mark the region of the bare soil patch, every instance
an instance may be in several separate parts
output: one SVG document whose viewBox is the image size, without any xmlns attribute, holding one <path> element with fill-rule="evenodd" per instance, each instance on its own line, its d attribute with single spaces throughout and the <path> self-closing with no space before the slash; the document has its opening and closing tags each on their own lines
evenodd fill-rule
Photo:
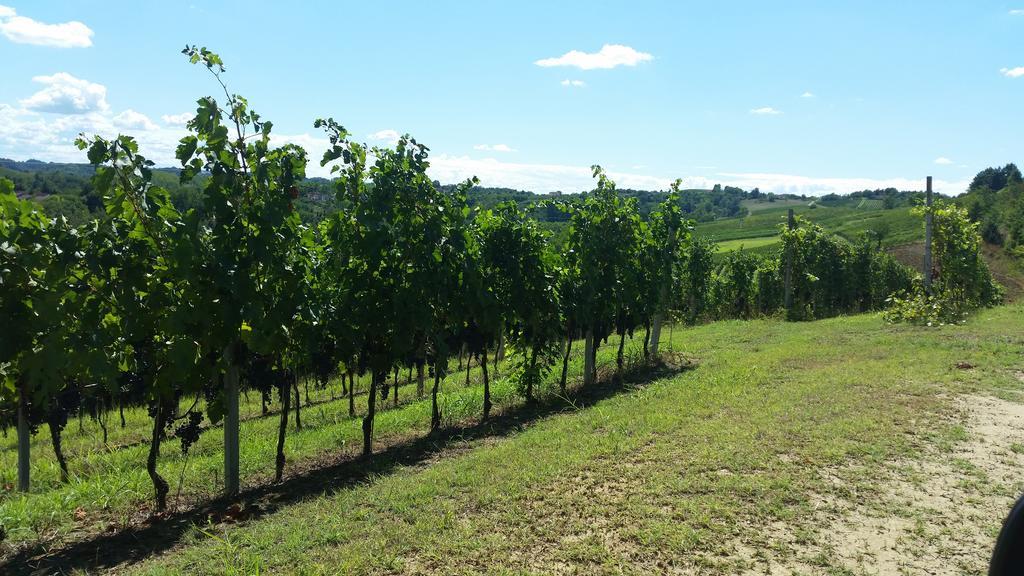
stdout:
<svg viewBox="0 0 1024 576">
<path fill-rule="evenodd" d="M 864 498 L 841 497 L 831 493 L 813 495 L 811 518 L 793 523 L 772 525 L 768 542 L 738 544 L 736 553 L 750 564 L 746 574 L 794 574 L 823 573 L 825 568 L 844 574 L 926 574 L 933 575 L 984 574 L 1001 522 L 1024 487 L 1024 404 L 986 396 L 966 396 L 956 399 L 954 419 L 962 426 L 963 438 L 949 446 L 927 448 L 917 459 L 894 462 L 878 477 L 865 480 L 873 487 Z M 862 469 L 822 470 L 825 477 L 834 476 L 837 487 L 845 478 L 856 477 Z M 800 535 L 808 526 L 815 526 L 812 538 Z"/>
</svg>

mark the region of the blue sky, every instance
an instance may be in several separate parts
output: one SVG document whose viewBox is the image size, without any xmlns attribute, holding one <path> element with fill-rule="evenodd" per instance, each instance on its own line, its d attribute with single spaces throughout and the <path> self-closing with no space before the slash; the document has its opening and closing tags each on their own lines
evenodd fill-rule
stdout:
<svg viewBox="0 0 1024 576">
<path fill-rule="evenodd" d="M 1024 126 L 1024 2 L 770 2 L 693 3 L 679 2 L 393 2 L 389 3 L 235 2 L 198 3 L 84 1 L 60 2 L 0 0 L 0 157 L 84 162 L 71 143 L 78 131 L 134 134 L 157 163 L 170 165 L 182 124 L 199 96 L 216 93 L 216 86 L 203 70 L 189 66 L 179 52 L 186 43 L 205 44 L 225 57 L 231 90 L 244 94 L 284 140 L 301 143 L 317 156 L 325 144 L 311 123 L 318 116 L 334 116 L 362 141 L 385 146 L 396 132 L 410 133 L 433 149 L 433 176 L 447 183 L 475 174 L 487 185 L 573 192 L 590 186 L 589 165 L 601 163 L 623 187 L 662 188 L 677 176 L 694 188 L 718 183 L 811 194 L 889 186 L 920 188 L 926 175 L 934 175 L 939 191 L 958 194 L 978 169 L 1021 159 Z"/>
</svg>

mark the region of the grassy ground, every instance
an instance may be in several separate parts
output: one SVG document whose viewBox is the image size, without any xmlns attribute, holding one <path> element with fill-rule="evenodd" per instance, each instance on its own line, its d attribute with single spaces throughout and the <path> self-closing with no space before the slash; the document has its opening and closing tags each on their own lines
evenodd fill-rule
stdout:
<svg viewBox="0 0 1024 576">
<path fill-rule="evenodd" d="M 971 439 L 971 430 L 955 417 L 963 394 L 1018 398 L 1024 386 L 1020 353 L 1024 345 L 1023 307 L 1015 305 L 982 312 L 966 326 L 935 329 L 884 325 L 875 314 L 791 325 L 773 320 L 724 322 L 675 332 L 671 344 L 696 362 L 697 367 L 622 386 L 608 384 L 589 395 L 524 412 L 514 407 L 509 389 L 503 396 L 503 416 L 491 427 L 467 427 L 435 440 L 395 440 L 396 452 L 382 455 L 385 464 L 361 463 L 248 496 L 241 514 L 146 528 L 154 541 L 140 539 L 133 544 L 142 561 L 113 551 L 121 540 L 100 538 L 79 550 L 80 556 L 99 554 L 90 564 L 105 566 L 132 559 L 118 570 L 142 573 L 333 573 L 508 574 L 549 573 L 612 574 L 769 572 L 770 562 L 807 574 L 859 574 L 858 565 L 826 543 L 841 517 L 822 516 L 822 501 L 839 511 L 849 502 L 878 504 L 874 513 L 909 524 L 909 548 L 931 541 L 927 517 L 911 506 L 883 506 L 895 463 L 916 462 L 924 453 L 948 460 Z M 416 404 L 394 411 L 390 434 L 423 436 L 424 425 Z M 1007 500 L 1024 486 L 976 481 L 984 467 L 969 472 L 983 494 Z M 339 428 L 310 419 L 309 441 L 338 442 Z M 945 558 L 964 573 L 980 573 L 987 549 L 976 555 Z M 1002 518 L 986 509 L 978 533 L 991 539 Z M 472 391 L 455 392 L 448 409 L 457 420 L 459 401 L 476 408 Z M 270 454 L 246 475 L 269 474 Z M 968 498 L 962 515 L 973 512 Z M 854 538 L 838 547 L 854 548 Z"/>
<path fill-rule="evenodd" d="M 774 209 L 781 207 L 792 207 L 805 206 L 810 200 L 790 199 L 779 199 L 773 202 L 769 202 L 764 198 L 755 200 L 751 199 L 743 200 L 741 204 L 745 208 L 751 213 L 758 212 L 763 210 Z"/>
</svg>

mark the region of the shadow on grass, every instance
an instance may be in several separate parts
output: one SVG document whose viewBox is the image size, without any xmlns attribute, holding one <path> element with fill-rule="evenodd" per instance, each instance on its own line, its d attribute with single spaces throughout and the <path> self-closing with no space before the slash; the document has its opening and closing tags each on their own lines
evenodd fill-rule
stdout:
<svg viewBox="0 0 1024 576">
<path fill-rule="evenodd" d="M 415 377 L 404 377 L 399 380 L 398 389 L 407 391 L 397 406 L 393 404 L 390 397 L 381 399 L 378 408 L 379 412 L 404 406 L 420 399 L 408 393 L 408 389 L 413 387 L 417 382 Z M 103 446 L 104 451 L 112 452 L 129 449 L 144 445 L 148 446 L 150 430 L 147 428 L 142 431 L 142 437 L 118 443 L 109 443 Z M 334 403 L 346 403 L 348 396 L 346 392 L 338 395 L 302 402 L 299 410 L 306 410 Z M 264 419 L 279 418 L 280 414 L 280 405 L 267 408 L 266 412 L 251 414 L 241 417 L 239 422 L 243 424 Z M 337 392 L 341 379 L 345 379 L 344 375 L 335 375 L 329 384 L 315 387 L 314 390 L 321 391 L 330 389 L 331 394 Z M 223 422 L 213 425 L 205 424 L 198 427 L 199 435 L 212 431 L 223 429 Z M 65 449 L 65 456 L 71 460 L 82 456 L 82 450 L 71 450 Z M 354 401 L 365 397 L 368 391 L 364 388 L 354 391 L 353 396 Z M 175 432 L 169 432 L 164 441 L 168 443 L 180 439 Z M 479 367 L 479 360 L 470 362 L 470 367 Z M 87 447 L 83 452 L 91 452 L 93 448 Z M 389 383 L 389 391 L 393 390 L 393 384 Z M 293 403 L 291 410 L 294 412 L 295 408 Z M 480 378 L 472 378 L 474 382 Z M 249 403 L 247 395 L 245 402 Z M 460 366 L 458 372 L 463 371 Z"/>
<path fill-rule="evenodd" d="M 691 368 L 695 365 L 675 355 L 653 364 L 639 364 L 627 368 L 620 379 L 613 369 L 603 368 L 596 383 L 588 388 L 572 390 L 567 399 L 553 394 L 536 401 L 511 407 L 485 422 L 460 422 L 422 437 L 398 441 L 385 447 L 370 458 L 342 458 L 323 466 L 298 472 L 277 484 L 263 484 L 246 490 L 236 498 L 217 497 L 191 509 L 176 512 L 108 534 L 98 534 L 57 549 L 46 549 L 39 545 L 24 549 L 9 557 L 0 566 L 0 573 L 9 575 L 69 573 L 75 571 L 108 569 L 137 562 L 173 548 L 194 527 L 220 522 L 244 523 L 271 514 L 284 507 L 307 499 L 349 488 L 375 476 L 389 473 L 400 467 L 420 465 L 455 451 L 453 444 L 485 438 L 514 434 L 537 420 L 557 413 L 581 410 L 604 399 L 639 388 L 653 381 Z"/>
</svg>

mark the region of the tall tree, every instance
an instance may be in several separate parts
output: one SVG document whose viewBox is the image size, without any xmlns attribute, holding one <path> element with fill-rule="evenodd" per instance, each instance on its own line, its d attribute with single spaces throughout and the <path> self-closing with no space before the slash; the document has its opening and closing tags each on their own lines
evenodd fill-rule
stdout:
<svg viewBox="0 0 1024 576">
<path fill-rule="evenodd" d="M 426 173 L 428 149 L 408 136 L 401 137 L 394 149 L 373 148 L 374 164 L 367 166 L 367 148 L 347 140 L 347 132 L 333 120 L 318 120 L 316 126 L 325 129 L 332 143 L 321 162 L 325 165 L 340 160 L 342 164 L 334 166 L 340 174 L 338 181 L 339 190 L 351 207 L 347 277 L 351 319 L 360 332 L 359 364 L 371 373 L 366 416 L 363 421 L 363 455 L 371 454 L 377 391 L 391 370 L 404 359 L 416 353 L 420 335 L 430 333 L 436 314 L 431 295 L 444 260 L 444 245 L 448 239 L 448 198 L 436 188 Z"/>
<path fill-rule="evenodd" d="M 306 155 L 303 148 L 290 144 L 275 148 L 270 145 L 272 125 L 249 107 L 246 98 L 229 92 L 221 77 L 226 70 L 220 57 L 207 49 L 188 45 L 183 51 L 191 63 L 204 65 L 223 89 L 226 104 L 222 108 L 212 96 L 199 99 L 195 117 L 187 125 L 192 134 L 182 139 L 176 154 L 183 167 L 181 179 L 186 183 L 201 174 L 208 174 L 203 187 L 204 204 L 211 222 L 208 231 L 209 254 L 204 264 L 202 293 L 212 320 L 204 345 L 204 354 L 218 357 L 217 374 L 223 374 L 224 386 L 210 405 L 210 417 L 215 422 L 224 417 L 225 463 L 225 492 L 230 496 L 239 492 L 239 427 L 238 408 L 239 376 L 247 358 L 246 340 L 267 350 L 286 339 L 289 315 L 294 313 L 293 301 L 279 307 L 274 298 L 289 298 L 288 285 L 294 285 L 301 273 L 289 268 L 291 255 L 299 230 L 299 219 L 292 206 L 297 194 L 297 182 L 304 178 Z"/>
<path fill-rule="evenodd" d="M 592 384 L 596 378 L 596 344 L 615 331 L 617 315 L 624 311 L 626 293 L 620 284 L 625 278 L 625 273 L 631 259 L 635 254 L 635 229 L 638 219 L 635 202 L 626 202 L 616 192 L 615 185 L 599 166 L 593 166 L 593 173 L 598 182 L 595 190 L 580 203 L 568 206 L 570 214 L 569 240 L 563 260 L 567 277 L 576 280 L 572 291 L 578 303 L 575 313 L 585 337 L 584 385 Z"/>
<path fill-rule="evenodd" d="M 532 219 L 514 203 L 506 202 L 480 214 L 477 219 L 481 248 L 481 269 L 486 293 L 498 302 L 498 309 L 491 317 L 488 342 L 492 342 L 498 331 L 503 329 L 510 333 L 513 347 L 522 353 L 522 367 L 518 372 L 527 400 L 533 400 L 533 391 L 550 365 L 551 348 L 560 338 L 560 323 L 555 264 L 546 236 Z M 485 398 L 485 418 L 488 413 L 489 398 Z"/>
<path fill-rule="evenodd" d="M 89 161 L 97 166 L 94 184 L 103 197 L 107 218 L 91 236 L 95 260 L 91 266 L 93 282 L 108 295 L 123 348 L 114 349 L 120 363 L 145 394 L 153 422 L 147 466 L 154 488 L 158 510 L 164 508 L 169 487 L 157 470 L 161 442 L 176 419 L 187 419 L 187 426 L 179 433 L 186 445 L 197 435 L 201 416 L 192 412 L 177 416 L 178 401 L 184 394 L 199 395 L 211 384 L 200 342 L 209 329 L 203 294 L 202 270 L 208 251 L 199 218 L 195 210 L 180 215 L 174 207 L 166 190 L 152 183 L 152 163 L 139 153 L 137 143 L 130 137 L 120 136 L 109 141 L 99 137 L 78 139 L 79 148 L 88 148 Z"/>
<path fill-rule="evenodd" d="M 62 218 L 49 220 L 34 202 L 17 199 L 10 181 L 0 178 L 0 309 L 5 325 L 0 334 L 0 402 L 14 404 L 17 415 L 18 455 L 18 490 L 29 491 L 30 469 L 29 435 L 44 421 L 52 421 L 51 434 L 65 480 L 67 471 L 60 448 L 59 429 L 66 420 L 66 413 L 59 403 L 68 383 L 66 379 L 71 355 L 68 346 L 70 332 L 75 324 L 80 298 L 77 287 L 81 242 L 77 231 Z M 55 409 L 60 417 L 52 416 Z"/>
</svg>

